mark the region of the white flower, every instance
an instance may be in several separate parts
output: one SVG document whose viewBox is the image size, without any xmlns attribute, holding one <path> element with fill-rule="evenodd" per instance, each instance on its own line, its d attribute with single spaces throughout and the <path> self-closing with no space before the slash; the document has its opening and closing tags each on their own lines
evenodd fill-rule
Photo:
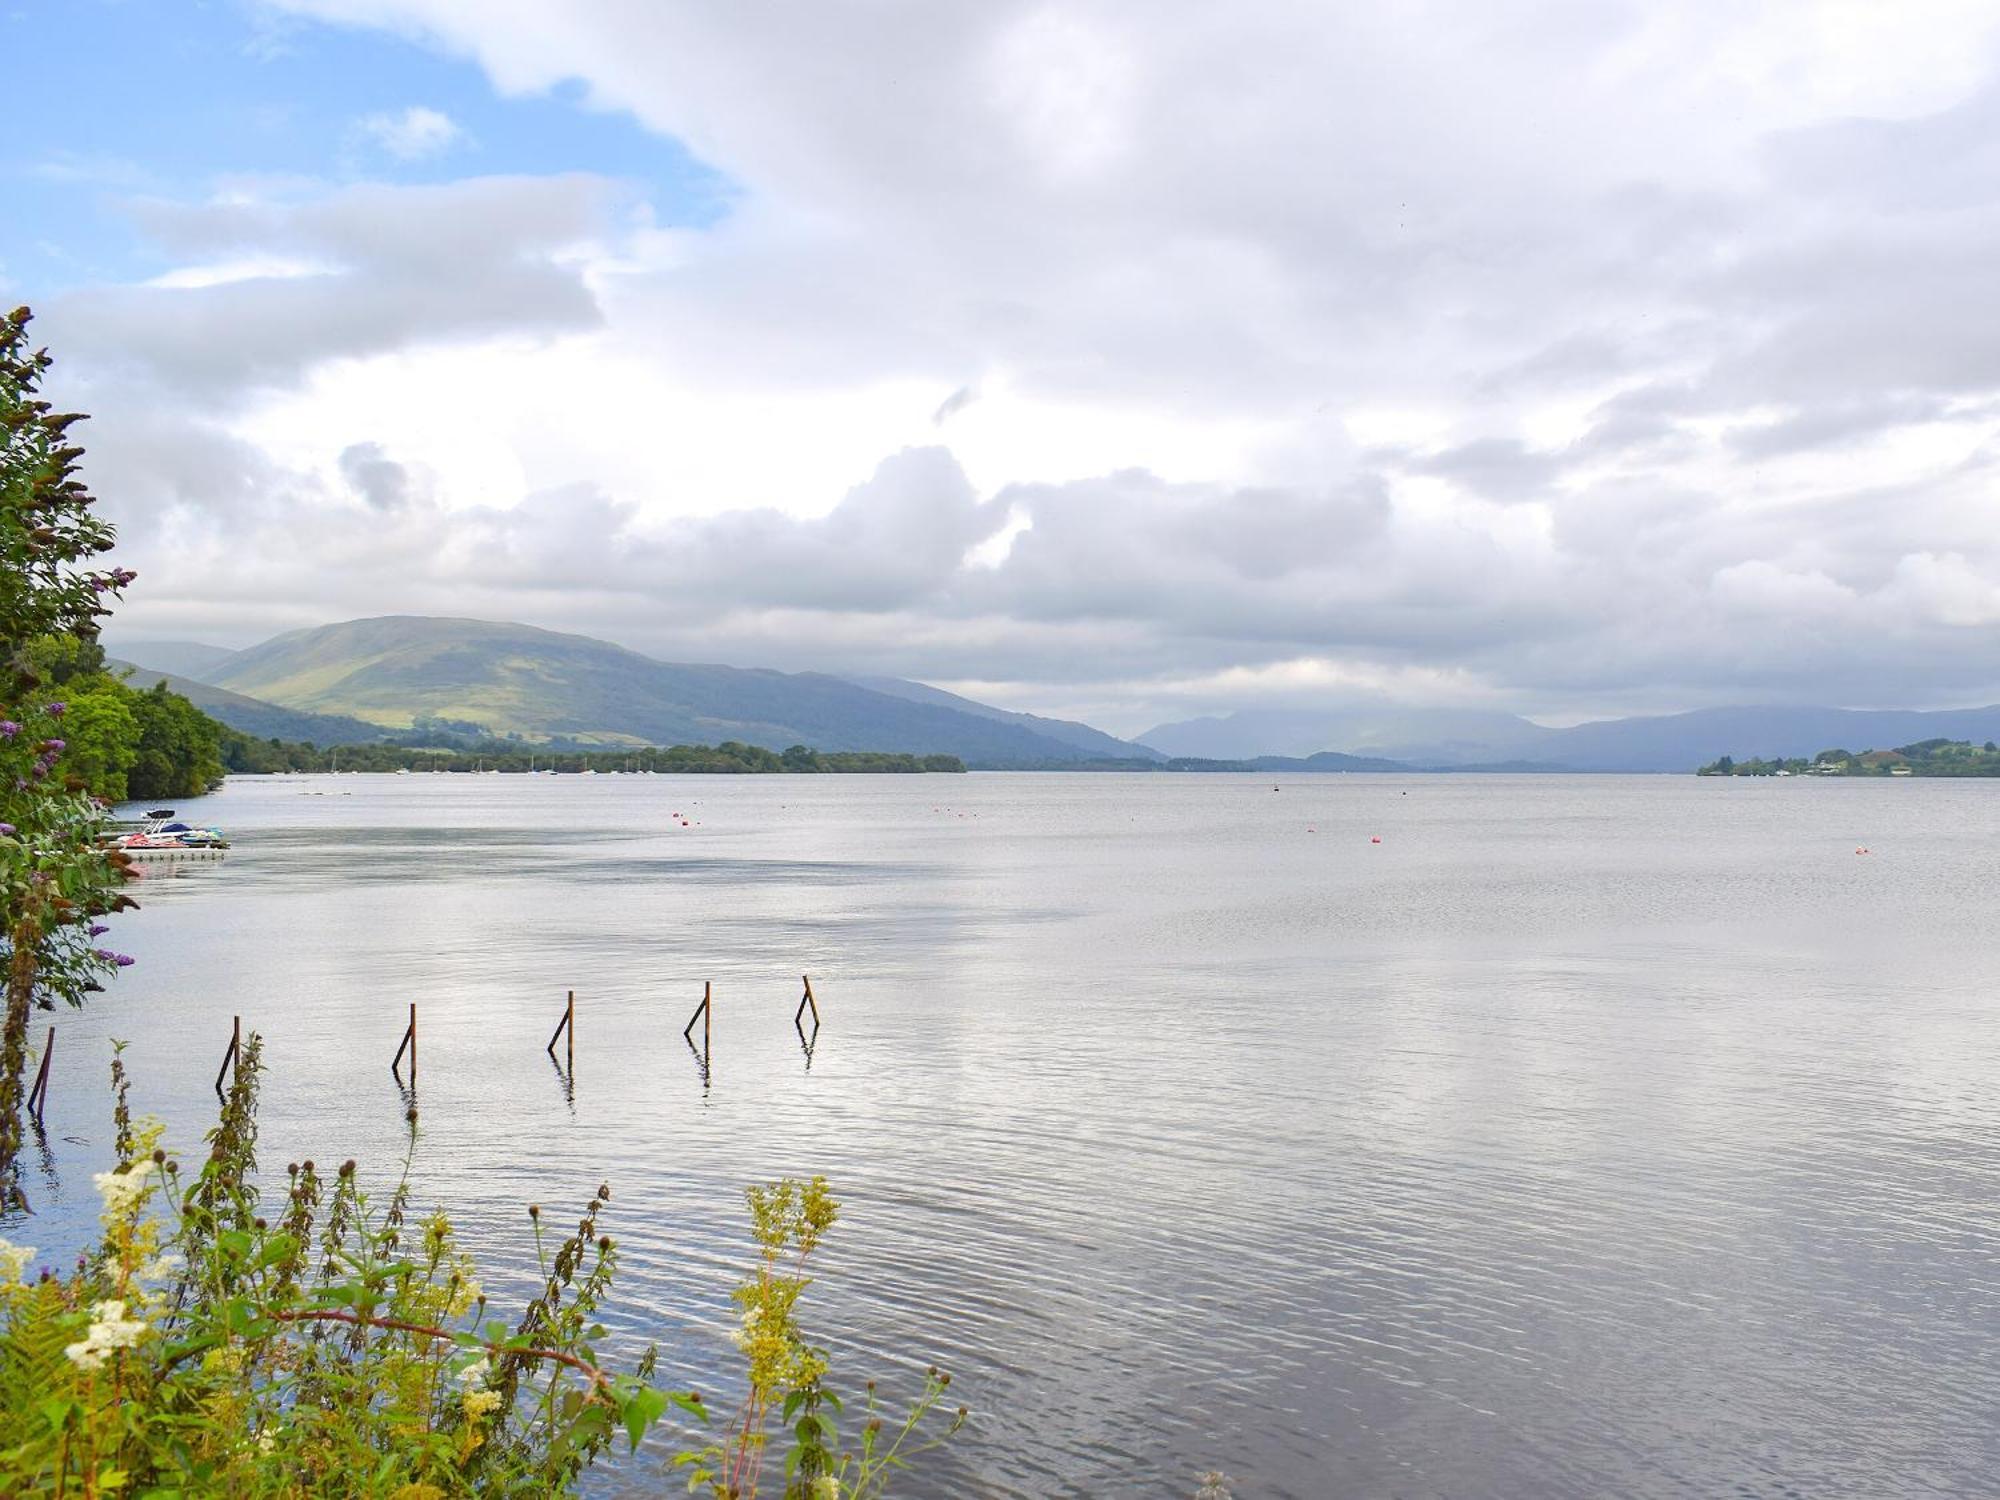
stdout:
<svg viewBox="0 0 2000 1500">
<path fill-rule="evenodd" d="M 258 1435 L 257 1447 L 259 1454 L 268 1455 L 275 1451 L 277 1444 L 271 1433 L 265 1432 Z"/>
<path fill-rule="evenodd" d="M 15 1285 L 19 1282 L 27 1265 L 36 1253 L 33 1247 L 15 1245 L 0 1237 L 0 1287 Z"/>
<path fill-rule="evenodd" d="M 94 1174 L 93 1181 L 104 1200 L 106 1216 L 113 1218 L 124 1218 L 145 1196 L 152 1167 L 151 1161 L 140 1159 L 122 1172 L 113 1171 Z"/>
<path fill-rule="evenodd" d="M 462 1368 L 455 1378 L 469 1388 L 476 1385 L 483 1385 L 490 1373 L 490 1361 L 485 1355 Z"/>
<path fill-rule="evenodd" d="M 813 1500 L 839 1500 L 840 1493 L 838 1481 L 833 1475 L 822 1475 L 813 1481 Z"/>
<path fill-rule="evenodd" d="M 741 1317 L 740 1326 L 729 1335 L 730 1340 L 737 1349 L 747 1351 L 750 1343 L 755 1334 L 759 1316 L 759 1308 L 753 1305 L 745 1307 Z"/>
<path fill-rule="evenodd" d="M 91 1371 L 101 1368 L 112 1353 L 120 1349 L 134 1347 L 150 1328 L 143 1320 L 126 1318 L 127 1304 L 118 1298 L 97 1302 L 92 1311 L 92 1321 L 85 1339 L 65 1346 L 65 1355 L 82 1370 Z"/>
<path fill-rule="evenodd" d="M 168 1251 L 161 1254 L 139 1267 L 135 1274 L 141 1280 L 159 1281 L 166 1280 L 179 1270 L 183 1263 L 182 1258 L 176 1252 Z"/>
</svg>

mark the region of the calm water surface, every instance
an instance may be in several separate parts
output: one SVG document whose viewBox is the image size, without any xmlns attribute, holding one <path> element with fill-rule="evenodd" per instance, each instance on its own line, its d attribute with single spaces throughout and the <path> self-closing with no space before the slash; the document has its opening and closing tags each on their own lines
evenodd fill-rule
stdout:
<svg viewBox="0 0 2000 1500">
<path fill-rule="evenodd" d="M 226 862 L 150 880 L 114 940 L 141 961 L 86 1013 L 61 1015 L 36 1220 L 6 1231 L 56 1253 L 83 1243 L 97 1208 L 88 1175 L 108 1162 L 108 1038 L 128 1038 L 140 1103 L 194 1143 L 233 1013 L 267 1038 L 262 1160 L 359 1158 L 382 1177 L 401 1159 L 404 1103 L 387 1069 L 413 998 L 422 1012 L 420 1195 L 454 1209 L 499 1294 L 522 1291 L 527 1203 L 578 1204 L 605 1178 L 623 1251 L 621 1334 L 663 1342 L 662 1373 L 710 1392 L 728 1390 L 729 1281 L 748 1260 L 739 1187 L 783 1172 L 826 1172 L 847 1205 L 807 1304 L 845 1382 L 911 1391 L 932 1359 L 952 1369 L 975 1420 L 911 1496 L 1190 1495 L 1197 1470 L 1224 1469 L 1248 1497 L 1981 1496 L 1999 1491 L 2000 1009 L 2000 783 L 1457 777 L 1236 777 L 975 775 L 966 777 L 322 777 L 240 781 L 182 812 L 220 822 L 238 841 Z M 708 1087 L 681 1036 L 705 979 L 716 984 L 714 1068 Z M 542 1051 L 568 988 L 580 996 L 574 1090 Z M 682 1492 L 642 1455 L 596 1475 L 601 1495 Z M 791 1026 L 802 972 L 811 972 L 827 1021 L 809 1058 Z"/>
</svg>

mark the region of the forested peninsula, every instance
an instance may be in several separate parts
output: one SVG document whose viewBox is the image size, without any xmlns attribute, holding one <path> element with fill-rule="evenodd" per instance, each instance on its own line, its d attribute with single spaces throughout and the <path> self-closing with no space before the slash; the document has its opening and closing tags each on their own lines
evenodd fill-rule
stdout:
<svg viewBox="0 0 2000 1500">
<path fill-rule="evenodd" d="M 2000 746 L 1991 740 L 1976 746 L 1970 742 L 1936 738 L 1886 750 L 1870 750 L 1856 754 L 1844 749 L 1827 749 L 1810 758 L 1756 758 L 1738 761 L 1726 755 L 1696 771 L 1699 776 L 2000 777 Z"/>
</svg>

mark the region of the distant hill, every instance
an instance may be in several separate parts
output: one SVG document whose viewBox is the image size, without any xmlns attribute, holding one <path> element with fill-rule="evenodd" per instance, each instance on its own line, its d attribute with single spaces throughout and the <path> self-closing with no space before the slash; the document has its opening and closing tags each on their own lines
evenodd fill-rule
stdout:
<svg viewBox="0 0 2000 1500">
<path fill-rule="evenodd" d="M 1326 751 L 1439 765 L 1512 759 L 1550 732 L 1518 716 L 1488 711 L 1412 709 L 1386 703 L 1332 710 L 1255 709 L 1161 725 L 1137 737 L 1141 743 L 1169 755 L 1237 759 L 1271 756 L 1303 757 Z"/>
<path fill-rule="evenodd" d="M 197 642 L 174 640 L 126 640 L 104 642 L 108 653 L 124 661 L 143 663 L 150 669 L 202 682 L 210 681 L 212 676 L 236 651 L 232 649 Z"/>
<path fill-rule="evenodd" d="M 1166 753 L 1244 760 L 1308 753 L 1306 746 L 1379 757 L 1435 769 L 1687 772 L 1726 754 L 1735 758 L 1810 756 L 1827 747 L 1903 744 L 1931 738 L 1980 741 L 2000 737 L 2000 706 L 1960 710 L 1857 710 L 1778 706 L 1713 708 L 1671 715 L 1623 718 L 1554 729 L 1509 715 L 1483 712 L 1411 711 L 1389 706 L 1378 710 L 1308 711 L 1251 711 L 1160 726 L 1139 739 Z"/>
<path fill-rule="evenodd" d="M 834 676 L 658 661 L 601 640 L 509 623 L 399 616 L 352 621 L 280 636 L 231 656 L 214 675 L 216 685 L 293 709 L 365 720 L 379 732 L 411 729 L 423 721 L 457 729 L 583 744 L 710 743 L 732 739 L 779 749 L 799 743 L 823 750 L 870 750 L 954 754 L 975 765 L 1029 765 L 1094 757 L 1105 753 L 1029 727 L 1012 715 L 974 712 L 918 694 L 886 694 Z M 1122 742 L 1110 741 L 1120 754 L 1136 753 Z"/>
<path fill-rule="evenodd" d="M 1601 721 L 1545 733 L 1551 737 L 1535 748 L 1535 757 L 1590 770 L 1692 771 L 1724 754 L 1739 759 L 1755 757 L 1808 757 L 1832 746 L 1858 750 L 1875 746 L 1902 745 L 1934 738 L 1980 742 L 2000 737 L 2000 706 L 1934 711 L 1769 707 L 1712 708 L 1669 716 Z"/>
<path fill-rule="evenodd" d="M 863 688 L 912 701 L 943 706 L 998 722 L 1012 723 L 1082 751 L 1093 757 L 1163 760 L 1167 758 L 1151 747 L 1120 739 L 1082 723 L 996 708 L 922 683 L 890 677 L 863 676 L 848 679 Z"/>
<path fill-rule="evenodd" d="M 184 696 L 215 719 L 252 737 L 310 743 L 320 746 L 364 742 L 382 737 L 379 727 L 351 718 L 296 711 L 187 678 L 108 657 L 107 669 L 124 677 L 133 688 L 146 691 L 162 680 L 171 691 Z"/>
</svg>

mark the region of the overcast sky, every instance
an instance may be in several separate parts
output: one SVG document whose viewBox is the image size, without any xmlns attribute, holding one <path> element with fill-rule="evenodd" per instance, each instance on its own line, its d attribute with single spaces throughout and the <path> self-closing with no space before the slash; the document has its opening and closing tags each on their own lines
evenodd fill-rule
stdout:
<svg viewBox="0 0 2000 1500">
<path fill-rule="evenodd" d="M 32 304 L 60 364 L 53 394 L 88 411 L 89 474 L 140 578 L 115 633 L 248 644 L 278 630 L 383 612 L 468 614 L 593 633 L 665 657 L 907 675 L 1124 732 L 1218 708 L 1394 699 L 1507 708 L 1553 719 L 1769 700 L 1933 707 L 2000 698 L 2000 5 L 1852 0 L 1393 4 L 557 0 L 16 1 L 0 23 L 10 74 L 0 295 Z"/>
</svg>

